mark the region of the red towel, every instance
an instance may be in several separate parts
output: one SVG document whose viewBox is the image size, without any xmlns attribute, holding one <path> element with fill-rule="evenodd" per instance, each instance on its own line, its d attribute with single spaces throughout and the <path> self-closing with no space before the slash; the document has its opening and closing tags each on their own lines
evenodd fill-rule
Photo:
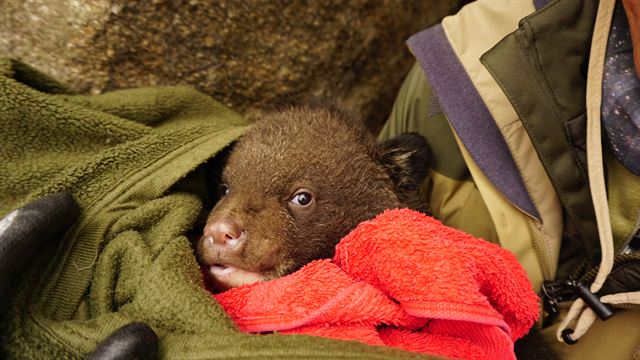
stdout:
<svg viewBox="0 0 640 360">
<path fill-rule="evenodd" d="M 359 341 L 374 345 L 388 345 L 406 350 L 462 359 L 514 359 L 513 342 L 525 334 L 538 317 L 538 299 L 524 271 L 512 254 L 505 249 L 444 225 L 432 218 L 408 209 L 387 210 L 371 221 L 363 222 L 337 244 L 335 258 L 311 262 L 297 272 L 282 278 L 232 289 L 214 296 L 242 331 L 253 332 L 277 331 L 286 334 L 304 334 Z"/>
</svg>

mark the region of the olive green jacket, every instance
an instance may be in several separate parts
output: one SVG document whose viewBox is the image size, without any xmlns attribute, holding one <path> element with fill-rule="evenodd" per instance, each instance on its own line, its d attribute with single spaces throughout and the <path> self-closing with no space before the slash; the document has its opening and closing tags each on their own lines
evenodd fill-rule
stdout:
<svg viewBox="0 0 640 360">
<path fill-rule="evenodd" d="M 426 136 L 433 149 L 434 162 L 429 179 L 422 188 L 422 195 L 430 203 L 433 213 L 445 223 L 500 244 L 513 252 L 524 266 L 538 291 L 544 280 L 565 279 L 581 264 L 591 267 L 599 265 L 608 227 L 603 222 L 603 215 L 596 216 L 593 205 L 604 203 L 613 233 L 612 247 L 619 252 L 637 231 L 638 211 L 640 207 L 640 182 L 612 157 L 605 153 L 608 188 L 593 193 L 594 181 L 589 179 L 599 173 L 596 159 L 587 156 L 587 73 L 598 73 L 590 63 L 591 41 L 606 39 L 608 28 L 604 25 L 598 40 L 593 38 L 598 1 L 558 0 L 543 6 L 537 1 L 479 1 L 468 5 L 455 15 L 444 19 L 441 24 L 413 36 L 407 43 L 418 61 L 410 72 L 399 94 L 390 118 L 380 134 L 382 140 L 401 132 L 416 131 Z M 617 322 L 620 330 L 640 319 L 636 310 L 631 317 L 617 315 L 607 322 L 605 333 L 612 334 L 609 338 L 628 345 L 616 347 L 625 359 L 640 342 L 637 330 L 618 337 L 613 336 L 612 323 Z M 597 352 L 589 339 L 600 342 L 596 325 L 577 347 L 561 346 L 562 353 L 596 356 Z"/>
</svg>

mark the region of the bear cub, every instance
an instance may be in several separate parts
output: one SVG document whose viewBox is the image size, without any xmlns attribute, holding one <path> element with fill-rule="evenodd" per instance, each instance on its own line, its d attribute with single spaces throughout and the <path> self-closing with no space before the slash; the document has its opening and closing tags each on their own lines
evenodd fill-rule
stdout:
<svg viewBox="0 0 640 360">
<path fill-rule="evenodd" d="M 378 145 L 362 123 L 352 116 L 334 107 L 309 105 L 289 108 L 266 116 L 258 121 L 233 145 L 216 182 L 219 186 L 217 202 L 209 215 L 201 237 L 196 244 L 196 253 L 210 281 L 219 290 L 276 278 L 293 272 L 313 260 L 332 257 L 335 245 L 359 223 L 372 218 L 386 209 L 404 207 L 426 211 L 426 205 L 419 202 L 418 189 L 427 174 L 430 157 L 430 151 L 426 140 L 418 134 L 405 134 Z"/>
</svg>

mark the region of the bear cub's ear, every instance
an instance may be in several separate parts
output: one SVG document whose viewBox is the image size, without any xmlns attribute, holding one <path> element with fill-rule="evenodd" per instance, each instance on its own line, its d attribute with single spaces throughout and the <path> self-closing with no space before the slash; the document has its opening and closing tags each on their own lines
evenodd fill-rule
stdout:
<svg viewBox="0 0 640 360">
<path fill-rule="evenodd" d="M 416 133 L 404 133 L 376 145 L 376 159 L 386 170 L 399 192 L 410 192 L 418 190 L 422 182 L 426 177 L 430 166 L 432 157 L 431 150 L 427 141 L 424 137 Z"/>
</svg>

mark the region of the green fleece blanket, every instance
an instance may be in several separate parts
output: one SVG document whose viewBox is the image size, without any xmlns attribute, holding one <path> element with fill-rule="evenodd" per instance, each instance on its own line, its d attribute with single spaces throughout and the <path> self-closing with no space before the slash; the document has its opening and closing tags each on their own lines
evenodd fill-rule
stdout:
<svg viewBox="0 0 640 360">
<path fill-rule="evenodd" d="M 118 91 L 96 96 L 74 95 L 58 82 L 17 61 L 0 59 L 0 216 L 38 197 L 60 191 L 70 191 L 82 207 L 81 217 L 59 242 L 45 246 L 16 285 L 13 299 L 0 326 L 0 357 L 36 359 L 81 358 L 118 327 L 136 320 L 149 323 L 160 336 L 160 353 L 163 358 L 197 359 L 220 358 L 369 358 L 388 359 L 415 358 L 420 356 L 391 349 L 305 336 L 249 335 L 238 332 L 204 288 L 190 242 L 185 235 L 202 212 L 198 171 L 194 170 L 243 133 L 246 123 L 240 116 L 204 95 L 185 87 L 148 88 Z"/>
</svg>

